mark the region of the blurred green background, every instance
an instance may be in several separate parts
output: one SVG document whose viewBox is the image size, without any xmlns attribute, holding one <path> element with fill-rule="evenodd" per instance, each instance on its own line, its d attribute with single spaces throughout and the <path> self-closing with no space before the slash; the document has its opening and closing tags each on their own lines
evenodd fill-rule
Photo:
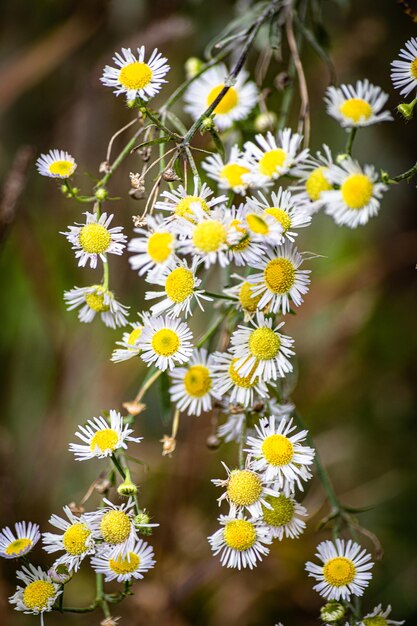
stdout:
<svg viewBox="0 0 417 626">
<path fill-rule="evenodd" d="M 2 192 L 0 206 L 1 246 L 0 260 L 2 397 L 0 441 L 0 526 L 22 519 L 37 521 L 46 531 L 48 516 L 70 501 L 79 501 L 102 468 L 100 462 L 76 464 L 66 447 L 79 423 L 134 396 L 144 369 L 134 361 L 113 365 L 108 358 L 120 334 L 97 323 L 83 325 L 63 307 L 62 291 L 93 279 L 94 272 L 77 269 L 69 244 L 58 233 L 80 218 L 80 205 L 64 199 L 54 183 L 37 175 L 34 165 L 38 153 L 56 147 L 67 149 L 78 161 L 77 181 L 87 191 L 91 182 L 85 172 L 96 176 L 112 133 L 132 118 L 124 103 L 98 82 L 103 67 L 121 46 L 157 46 L 168 58 L 172 68 L 158 103 L 182 81 L 186 57 L 199 54 L 232 17 L 235 3 L 222 0 L 121 0 L 101 1 L 4 0 L 0 5 L 0 165 Z M 384 199 L 380 216 L 356 231 L 338 227 L 321 213 L 300 239 L 300 247 L 325 256 L 312 264 L 312 289 L 298 315 L 287 322 L 286 331 L 296 339 L 300 378 L 293 396 L 313 435 L 343 501 L 355 506 L 372 506 L 359 521 L 378 536 L 386 552 L 374 570 L 374 579 L 364 599 L 369 611 L 379 602 L 393 604 L 395 617 L 417 625 L 416 451 L 416 366 L 417 334 L 415 330 L 417 215 L 415 183 L 391 189 Z M 161 525 L 152 538 L 159 565 L 136 586 L 136 595 L 118 606 L 113 614 L 123 616 L 122 624 L 154 626 L 269 626 L 281 621 L 287 626 L 316 624 L 321 603 L 303 569 L 317 542 L 330 534 L 314 530 L 328 510 L 320 484 L 315 479 L 304 502 L 311 512 L 307 533 L 298 541 L 275 542 L 269 557 L 253 572 L 225 570 L 211 556 L 206 536 L 216 530 L 218 492 L 209 479 L 222 475 L 220 460 L 235 463 L 236 448 L 230 444 L 213 453 L 205 444 L 211 428 L 209 417 L 182 419 L 177 450 L 171 459 L 162 457 L 159 439 L 170 427 L 161 422 L 157 393 L 152 394 L 135 428 L 146 439 L 135 451 L 150 467 L 136 471 L 144 503 Z M 349 82 L 366 76 L 389 92 L 391 110 L 400 102 L 389 81 L 389 63 L 417 27 L 394 0 L 356 0 L 340 9 L 323 0 L 339 81 Z M 360 131 L 354 153 L 395 175 L 416 162 L 416 119 L 407 125 L 397 117 L 396 122 Z M 312 104 L 312 149 L 326 142 L 333 150 L 343 149 L 345 133 L 325 115 L 321 99 L 329 78 L 320 60 L 306 47 L 306 66 Z M 142 211 L 142 205 L 127 197 L 129 172 L 140 168 L 135 156 L 113 178 L 110 191 L 124 199 L 112 205 L 116 222 L 131 232 L 131 216 Z M 144 284 L 128 267 L 126 255 L 111 261 L 112 284 L 123 302 L 140 311 Z M 6 602 L 15 585 L 13 561 L 1 561 L 0 623 L 15 626 L 37 623 L 37 618 L 12 611 Z M 95 591 L 87 564 L 66 591 L 68 603 L 89 604 Z M 99 625 L 101 618 L 98 614 L 82 616 L 47 615 L 46 625 Z M 50 562 L 38 545 L 35 557 L 46 567 Z M 99 502 L 96 494 L 87 503 L 92 509 Z M 372 550 L 370 539 L 362 537 L 364 546 Z"/>
</svg>

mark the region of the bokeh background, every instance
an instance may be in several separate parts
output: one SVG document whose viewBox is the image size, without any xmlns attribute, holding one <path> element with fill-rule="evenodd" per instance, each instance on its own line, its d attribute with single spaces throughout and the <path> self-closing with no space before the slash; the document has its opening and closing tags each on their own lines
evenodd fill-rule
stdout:
<svg viewBox="0 0 417 626">
<path fill-rule="evenodd" d="M 58 232 L 80 217 L 80 206 L 63 198 L 54 182 L 38 177 L 33 163 L 40 152 L 56 146 L 69 150 L 79 163 L 77 180 L 87 191 L 104 157 L 110 135 L 131 118 L 126 107 L 98 82 L 102 68 L 120 46 L 155 45 L 168 56 L 172 70 L 158 103 L 183 80 L 185 59 L 199 54 L 234 14 L 234 2 L 222 0 L 79 0 L 35 0 L 4 0 L 0 5 L 0 167 L 2 192 L 0 206 L 1 249 L 0 260 L 2 394 L 0 436 L 0 517 L 2 526 L 21 519 L 37 521 L 46 530 L 49 515 L 71 501 L 79 502 L 100 470 L 100 462 L 76 464 L 66 447 L 79 423 L 134 396 L 144 369 L 133 360 L 116 366 L 108 361 L 115 342 L 122 334 L 95 323 L 83 326 L 63 305 L 62 292 L 95 276 L 77 268 L 68 243 Z M 364 600 L 369 610 L 380 601 L 393 604 L 395 617 L 417 625 L 416 476 L 416 290 L 417 208 L 415 182 L 394 188 L 386 195 L 379 218 L 356 231 L 338 227 L 321 213 L 300 239 L 301 247 L 325 255 L 313 265 L 312 289 L 298 315 L 288 321 L 287 332 L 296 338 L 299 380 L 293 396 L 304 416 L 344 503 L 371 508 L 360 516 L 360 522 L 375 533 L 386 551 Z M 138 418 L 137 429 L 146 439 L 135 452 L 148 466 L 138 467 L 135 478 L 141 485 L 143 502 L 161 525 L 152 538 L 159 564 L 136 588 L 135 596 L 116 607 L 123 624 L 155 626 L 269 626 L 281 621 L 287 626 L 317 624 L 320 601 L 302 567 L 319 540 L 329 536 L 329 531 L 316 532 L 317 523 L 328 511 L 321 485 L 314 480 L 305 500 L 312 514 L 306 534 L 298 541 L 275 542 L 270 555 L 254 572 L 225 570 L 212 557 L 205 537 L 216 529 L 217 491 L 209 479 L 222 475 L 220 459 L 235 463 L 236 449 L 232 444 L 210 452 L 205 443 L 211 431 L 210 417 L 182 418 L 178 447 L 172 458 L 162 458 L 159 440 L 170 427 L 162 422 L 157 392 L 148 397 L 148 410 Z M 416 33 L 416 25 L 394 0 L 353 0 L 350 4 L 322 2 L 340 82 L 366 77 L 389 91 L 392 110 L 400 101 L 389 82 L 389 64 L 405 40 Z M 398 116 L 394 122 L 360 132 L 354 149 L 359 158 L 397 175 L 416 161 L 416 120 L 406 125 Z M 323 112 L 322 97 L 329 77 L 324 66 L 309 48 L 305 52 L 312 107 L 312 148 L 319 148 L 323 140 L 336 150 L 343 147 L 346 134 Z M 122 301 L 136 310 L 142 306 L 143 282 L 130 270 L 125 257 L 111 261 L 112 284 Z M 131 216 L 142 211 L 139 203 L 127 198 L 129 172 L 140 168 L 133 156 L 112 180 L 111 191 L 124 199 L 112 205 L 117 221 L 132 230 Z M 1 561 L 0 623 L 15 626 L 37 623 L 37 618 L 11 611 L 6 599 L 14 590 L 14 562 Z M 66 592 L 68 603 L 89 604 L 93 595 L 93 580 L 86 564 Z M 47 616 L 47 625 L 94 625 L 102 619 L 98 613 L 84 616 Z M 36 557 L 45 567 L 50 562 L 38 546 Z M 94 509 L 100 496 L 93 494 L 87 505 Z M 374 549 L 370 539 L 361 537 L 366 548 Z"/>
</svg>

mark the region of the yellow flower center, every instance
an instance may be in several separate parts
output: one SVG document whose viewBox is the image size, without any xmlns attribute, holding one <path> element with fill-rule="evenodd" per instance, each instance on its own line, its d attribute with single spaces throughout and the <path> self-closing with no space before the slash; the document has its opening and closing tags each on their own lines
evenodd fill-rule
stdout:
<svg viewBox="0 0 417 626">
<path fill-rule="evenodd" d="M 417 79 L 417 57 L 411 62 L 410 67 L 410 72 L 414 79 Z"/>
<path fill-rule="evenodd" d="M 291 219 L 287 212 L 280 208 L 274 207 L 270 207 L 265 209 L 265 213 L 270 215 L 274 217 L 281 225 L 283 228 L 285 234 L 291 226 Z"/>
<path fill-rule="evenodd" d="M 248 345 L 250 353 L 259 360 L 265 360 L 272 359 L 277 356 L 280 348 L 280 338 L 271 328 L 265 327 L 255 329 L 250 335 Z"/>
<path fill-rule="evenodd" d="M 182 217 L 191 221 L 189 218 L 195 215 L 191 206 L 194 203 L 198 203 L 202 210 L 204 210 L 207 214 L 209 211 L 209 207 L 204 200 L 197 196 L 186 196 L 185 198 L 181 199 L 178 203 L 175 208 L 175 215 Z"/>
<path fill-rule="evenodd" d="M 294 516 L 294 511 L 295 509 L 294 504 L 291 499 L 282 494 L 277 497 L 272 496 L 268 496 L 264 499 L 273 507 L 269 509 L 262 505 L 263 521 L 270 526 L 280 527 L 290 523 Z"/>
<path fill-rule="evenodd" d="M 137 90 L 142 89 L 148 85 L 151 82 L 153 74 L 151 69 L 146 63 L 140 62 L 133 62 L 121 68 L 119 75 L 119 81 L 122 86 L 130 90 Z"/>
<path fill-rule="evenodd" d="M 341 193 L 344 201 L 349 208 L 359 210 L 368 204 L 372 197 L 373 188 L 373 184 L 369 177 L 364 174 L 353 174 L 348 176 L 341 186 Z"/>
<path fill-rule="evenodd" d="M 242 220 L 235 219 L 230 222 L 230 229 L 234 229 L 240 236 L 240 240 L 235 244 L 229 245 L 230 250 L 239 251 L 243 250 L 247 248 L 250 242 L 250 238 L 246 229 L 242 225 Z"/>
<path fill-rule="evenodd" d="M 232 520 L 227 522 L 224 528 L 223 535 L 225 543 L 229 548 L 240 551 L 249 550 L 256 542 L 256 530 L 253 524 L 246 520 Z"/>
<path fill-rule="evenodd" d="M 109 559 L 109 567 L 112 571 L 118 575 L 128 574 L 132 573 L 137 570 L 140 564 L 140 558 L 135 552 L 130 552 L 128 557 L 124 558 L 120 557 L 116 559 Z"/>
<path fill-rule="evenodd" d="M 91 254 L 94 253 L 98 254 L 106 251 L 111 242 L 111 236 L 107 229 L 103 225 L 96 223 L 90 223 L 82 227 L 79 236 L 79 242 L 84 251 Z"/>
<path fill-rule="evenodd" d="M 29 583 L 26 587 L 23 593 L 23 602 L 28 609 L 32 610 L 41 611 L 47 608 L 49 602 L 54 597 L 56 593 L 54 585 L 49 582 L 41 580 L 36 580 L 36 581 Z"/>
<path fill-rule="evenodd" d="M 236 358 L 231 361 L 229 368 L 229 375 L 233 383 L 237 386 L 243 388 L 250 388 L 254 387 L 257 383 L 259 377 L 255 377 L 252 382 L 251 380 L 254 372 L 257 366 L 257 362 L 253 367 L 250 373 L 246 376 L 241 376 L 235 369 L 234 365 L 238 359 Z"/>
<path fill-rule="evenodd" d="M 323 575 L 327 583 L 335 587 L 341 587 L 353 582 L 356 574 L 356 569 L 352 561 L 345 557 L 336 557 L 330 560 L 323 566 Z"/>
<path fill-rule="evenodd" d="M 104 429 L 96 432 L 93 436 L 90 443 L 90 448 L 92 452 L 98 447 L 102 453 L 103 452 L 109 450 L 114 450 L 119 442 L 119 438 L 117 433 L 112 429 Z"/>
<path fill-rule="evenodd" d="M 74 163 L 70 161 L 66 160 L 58 160 L 50 164 L 49 168 L 49 172 L 54 175 L 57 175 L 63 178 L 67 178 L 73 173 L 74 169 Z"/>
<path fill-rule="evenodd" d="M 238 95 L 236 89 L 231 86 L 222 99 L 217 105 L 214 110 L 214 113 L 219 114 L 227 114 L 237 105 L 238 101 Z M 210 106 L 221 92 L 225 85 L 223 83 L 212 88 L 207 98 L 207 106 Z"/>
<path fill-rule="evenodd" d="M 177 303 L 183 302 L 193 294 L 194 286 L 194 277 L 193 272 L 188 269 L 179 267 L 173 270 L 168 276 L 165 283 L 165 290 L 168 298 Z"/>
<path fill-rule="evenodd" d="M 147 252 L 150 258 L 156 263 L 162 263 L 166 261 L 170 255 L 172 251 L 172 244 L 174 237 L 171 233 L 163 232 L 156 232 L 151 235 L 148 240 L 147 245 Z"/>
<path fill-rule="evenodd" d="M 180 346 L 180 340 L 176 332 L 171 329 L 167 328 L 162 328 L 153 335 L 152 342 L 152 347 L 156 354 L 160 356 L 171 356 L 177 351 Z"/>
<path fill-rule="evenodd" d="M 324 172 L 329 168 L 321 166 L 313 170 L 306 180 L 305 185 L 306 190 L 309 197 L 312 201 L 316 201 L 320 198 L 322 191 L 327 191 L 332 189 L 332 185 L 328 181 L 325 176 Z"/>
<path fill-rule="evenodd" d="M 259 499 L 263 490 L 261 480 L 257 474 L 249 470 L 233 470 L 230 475 L 227 486 L 227 494 L 230 501 L 238 506 L 245 506 L 255 504 Z"/>
<path fill-rule="evenodd" d="M 110 306 L 104 303 L 104 294 L 99 286 L 97 290 L 91 293 L 85 293 L 85 300 L 87 304 L 90 308 L 96 312 L 105 312 L 110 310 Z"/>
<path fill-rule="evenodd" d="M 287 153 L 281 148 L 279 148 L 267 152 L 262 156 L 259 162 L 259 170 L 264 176 L 271 177 L 276 173 L 277 169 L 283 166 L 287 157 Z"/>
<path fill-rule="evenodd" d="M 249 312 L 255 312 L 262 295 L 254 296 L 253 297 L 252 290 L 253 285 L 246 281 L 241 284 L 239 295 L 239 301 L 243 309 Z"/>
<path fill-rule="evenodd" d="M 359 98 L 352 98 L 345 101 L 341 104 L 339 109 L 341 114 L 356 123 L 357 123 L 363 119 L 367 120 L 371 116 L 373 112 L 372 108 L 370 104 L 364 100 Z"/>
<path fill-rule="evenodd" d="M 208 368 L 202 365 L 194 365 L 189 368 L 184 377 L 184 386 L 188 395 L 198 398 L 202 397 L 211 390 L 212 383 L 209 370 Z"/>
<path fill-rule="evenodd" d="M 91 534 L 90 530 L 82 521 L 71 525 L 65 532 L 63 536 L 63 545 L 67 553 L 73 556 L 83 554 L 88 548 L 86 543 Z"/>
<path fill-rule="evenodd" d="M 134 329 L 133 329 L 131 333 L 130 333 L 127 341 L 128 345 L 134 346 L 136 343 L 140 338 L 142 334 L 143 329 L 142 327 L 138 327 Z"/>
<path fill-rule="evenodd" d="M 254 213 L 246 215 L 246 221 L 250 230 L 257 234 L 263 235 L 267 235 L 269 232 L 269 227 L 266 221 L 260 216 Z"/>
<path fill-rule="evenodd" d="M 230 163 L 223 166 L 219 173 L 220 178 L 226 181 L 229 187 L 233 188 L 241 186 L 247 187 L 247 183 L 243 181 L 242 176 L 249 173 L 250 171 L 249 169 L 241 165 L 234 163 Z"/>
<path fill-rule="evenodd" d="M 126 541 L 130 534 L 131 528 L 131 522 L 128 516 L 125 512 L 118 510 L 113 510 L 107 512 L 104 514 L 100 523 L 100 528 L 101 534 L 105 542 L 113 545 L 122 543 Z"/>
<path fill-rule="evenodd" d="M 280 434 L 274 434 L 266 437 L 261 446 L 262 454 L 269 465 L 278 466 L 276 467 L 287 465 L 292 460 L 294 453 L 293 443 L 286 437 Z"/>
<path fill-rule="evenodd" d="M 268 262 L 264 270 L 264 277 L 267 287 L 273 292 L 277 294 L 283 294 L 288 292 L 294 284 L 295 280 L 295 269 L 293 263 L 288 259 L 281 257 L 279 258 L 275 258 Z"/>
<path fill-rule="evenodd" d="M 201 251 L 207 253 L 217 251 L 226 241 L 226 235 L 227 235 L 225 226 L 220 222 L 216 220 L 207 220 L 200 223 L 195 227 L 193 235 L 193 242 L 196 248 Z"/>
<path fill-rule="evenodd" d="M 365 618 L 361 621 L 366 625 L 364 626 L 387 626 L 388 622 L 387 621 L 384 617 L 380 616 L 376 616 L 372 617 Z"/>
<path fill-rule="evenodd" d="M 19 538 L 9 544 L 6 549 L 5 553 L 10 556 L 16 556 L 25 551 L 33 545 L 32 539 L 26 538 Z"/>
</svg>

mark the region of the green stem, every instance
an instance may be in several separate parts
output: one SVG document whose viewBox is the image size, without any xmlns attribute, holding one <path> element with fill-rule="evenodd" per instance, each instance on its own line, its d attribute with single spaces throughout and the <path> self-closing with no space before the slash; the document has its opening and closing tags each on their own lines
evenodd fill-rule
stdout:
<svg viewBox="0 0 417 626">
<path fill-rule="evenodd" d="M 247 420 L 245 415 L 244 423 L 242 425 L 242 429 L 240 434 L 239 447 L 239 468 L 244 470 L 245 464 L 244 451 L 244 447 L 246 442 Z"/>
<path fill-rule="evenodd" d="M 109 287 L 109 265 L 106 256 L 106 261 L 103 261 L 103 288 L 107 290 Z"/>
<path fill-rule="evenodd" d="M 218 316 L 218 317 L 211 326 L 208 330 L 199 340 L 195 346 L 199 348 L 203 346 L 204 344 L 212 335 L 218 328 L 224 320 L 225 318 L 225 314 L 223 314 Z"/>
<path fill-rule="evenodd" d="M 388 183 L 391 184 L 403 181 L 404 180 L 408 180 L 417 174 L 417 163 L 414 165 L 409 169 L 403 173 L 393 178 L 388 180 Z"/>
<path fill-rule="evenodd" d="M 353 127 L 350 131 L 349 133 L 347 142 L 346 147 L 346 153 L 351 157 L 353 144 L 357 133 L 357 128 Z"/>
<path fill-rule="evenodd" d="M 137 141 L 137 138 L 142 131 L 140 128 L 133 136 L 125 146 L 116 158 L 110 168 L 109 172 L 98 182 L 97 187 L 105 187 L 108 182 L 118 168 L 123 162 L 130 153 L 133 147 L 134 148 Z"/>
<path fill-rule="evenodd" d="M 116 468 L 123 479 L 123 481 L 126 477 L 126 474 L 119 460 L 115 454 L 111 454 L 111 459 Z"/>
<path fill-rule="evenodd" d="M 178 134 L 172 131 L 151 111 L 143 104 L 140 108 L 141 112 L 143 112 L 157 127 L 165 133 L 173 140 L 179 142 L 182 140 L 182 137 Z"/>
<path fill-rule="evenodd" d="M 204 293 L 208 296 L 209 296 L 216 299 L 226 300 L 230 301 L 237 302 L 237 298 L 223 294 L 221 294 L 213 292 L 205 291 Z"/>
</svg>

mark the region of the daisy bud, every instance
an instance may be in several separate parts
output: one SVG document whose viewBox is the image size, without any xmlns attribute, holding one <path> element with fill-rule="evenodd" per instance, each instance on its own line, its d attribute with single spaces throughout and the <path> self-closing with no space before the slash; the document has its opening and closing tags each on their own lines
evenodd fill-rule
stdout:
<svg viewBox="0 0 417 626">
<path fill-rule="evenodd" d="M 256 131 L 263 133 L 267 131 L 272 131 L 275 127 L 277 122 L 277 118 L 276 114 L 268 110 L 267 112 L 259 114 L 255 119 L 254 124 Z"/>
<path fill-rule="evenodd" d="M 163 172 L 162 176 L 163 180 L 164 180 L 168 182 L 172 182 L 180 180 L 179 176 L 176 173 L 173 168 L 168 168 Z"/>
<path fill-rule="evenodd" d="M 215 434 L 212 434 L 208 436 L 206 440 L 206 444 L 208 448 L 213 450 L 217 449 L 220 445 L 220 443 L 221 443 L 219 439 Z"/>
<path fill-rule="evenodd" d="M 404 118 L 404 119 L 408 121 L 412 119 L 413 115 L 413 112 L 417 99 L 416 99 L 409 104 L 405 103 L 401 103 L 401 104 L 397 106 L 397 110 Z"/>
<path fill-rule="evenodd" d="M 345 153 L 340 153 L 342 154 L 338 154 L 336 158 L 336 162 L 339 164 L 346 160 L 348 157 L 349 159 L 349 155 Z"/>
<path fill-rule="evenodd" d="M 138 490 L 137 486 L 132 482 L 130 478 L 130 474 L 128 470 L 126 470 L 126 477 L 123 483 L 118 486 L 117 491 L 120 496 L 128 497 L 136 495 Z"/>
<path fill-rule="evenodd" d="M 57 565 L 53 566 L 49 569 L 47 573 L 53 582 L 59 584 L 65 584 L 69 582 L 73 576 L 73 573 L 68 569 L 66 565 L 62 564 Z"/>
<path fill-rule="evenodd" d="M 320 616 L 323 622 L 333 623 L 343 619 L 345 615 L 345 607 L 340 603 L 335 601 L 331 601 L 322 607 L 320 611 Z"/>
<path fill-rule="evenodd" d="M 202 68 L 203 67 L 203 63 L 199 58 L 195 57 L 190 57 L 185 63 L 185 68 L 186 78 L 189 79 L 194 78 L 199 72 Z"/>
<path fill-rule="evenodd" d="M 213 119 L 209 117 L 206 117 L 203 121 L 201 126 L 202 130 L 202 132 L 209 131 L 215 129 L 215 125 Z"/>
<path fill-rule="evenodd" d="M 98 201 L 103 201 L 107 198 L 108 194 L 107 190 L 103 187 L 101 187 L 97 189 L 95 193 L 95 196 Z"/>
</svg>

